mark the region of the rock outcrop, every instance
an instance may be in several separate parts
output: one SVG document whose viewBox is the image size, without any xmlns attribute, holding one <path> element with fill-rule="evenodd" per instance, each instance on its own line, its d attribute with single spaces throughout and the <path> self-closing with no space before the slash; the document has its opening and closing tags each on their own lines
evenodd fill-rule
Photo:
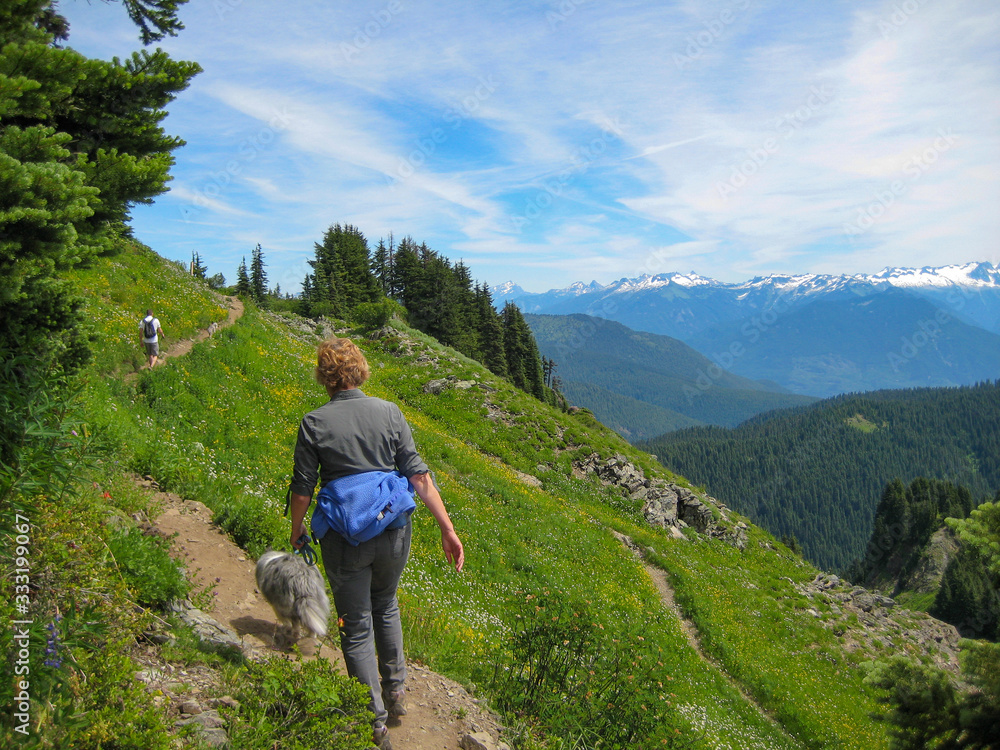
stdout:
<svg viewBox="0 0 1000 750">
<path fill-rule="evenodd" d="M 839 638 L 847 651 L 852 652 L 862 649 L 875 655 L 911 651 L 916 654 L 930 655 L 937 666 L 955 674 L 959 672 L 958 656 L 960 635 L 955 627 L 923 613 L 900 608 L 892 598 L 849 583 L 834 575 L 821 573 L 808 583 L 796 583 L 787 578 L 797 593 L 805 596 L 814 606 L 807 610 Z"/>
<path fill-rule="evenodd" d="M 739 549 L 745 548 L 747 541 L 747 525 L 741 521 L 733 521 L 726 507 L 708 495 L 700 496 L 690 489 L 658 478 L 648 479 L 642 470 L 620 453 L 604 460 L 596 452 L 573 463 L 574 473 L 579 476 L 594 475 L 604 484 L 619 487 L 630 500 L 640 504 L 643 516 L 650 525 L 674 529 L 689 527 L 706 536 L 723 539 Z"/>
</svg>

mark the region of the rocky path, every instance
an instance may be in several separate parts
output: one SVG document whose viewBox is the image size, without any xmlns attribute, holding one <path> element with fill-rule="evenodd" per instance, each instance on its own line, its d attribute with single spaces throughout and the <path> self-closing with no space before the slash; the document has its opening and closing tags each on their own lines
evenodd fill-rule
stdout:
<svg viewBox="0 0 1000 750">
<path fill-rule="evenodd" d="M 182 605 L 186 619 L 197 617 L 200 630 L 210 631 L 213 637 L 238 645 L 250 659 L 261 659 L 284 654 L 274 645 L 275 619 L 272 610 L 257 591 L 254 573 L 255 562 L 212 522 L 212 511 L 201 502 L 185 500 L 173 493 L 161 492 L 152 476 L 135 480 L 150 493 L 150 507 L 160 509 L 151 523 L 158 532 L 172 538 L 172 553 L 184 566 L 190 579 L 203 594 L 198 599 L 212 599 L 205 612 Z M 389 725 L 394 750 L 505 750 L 506 745 L 499 741 L 501 728 L 495 717 L 457 683 L 411 661 L 407 686 L 407 715 L 395 726 Z M 179 674 L 172 668 L 157 662 L 153 648 L 144 657 L 150 667 L 139 674 L 160 701 L 173 701 L 169 711 L 182 722 L 212 712 L 212 707 L 228 700 L 227 696 L 213 695 L 217 684 L 211 674 Z M 321 644 L 312 638 L 303 638 L 298 645 L 303 659 L 324 657 L 344 670 L 339 645 L 329 638 Z M 194 338 L 173 343 L 163 358 L 183 357 L 195 344 L 211 335 L 207 329 Z M 236 298 L 229 298 L 229 316 L 218 328 L 231 325 L 243 315 L 243 304 Z M 168 687 L 181 681 L 196 684 L 194 693 L 173 694 Z M 224 730 L 206 722 L 210 733 Z"/>
</svg>

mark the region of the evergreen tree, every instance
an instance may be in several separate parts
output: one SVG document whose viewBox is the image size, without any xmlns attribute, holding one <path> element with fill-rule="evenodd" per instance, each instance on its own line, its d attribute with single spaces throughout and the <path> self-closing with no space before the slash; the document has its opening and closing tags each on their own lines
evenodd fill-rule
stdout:
<svg viewBox="0 0 1000 750">
<path fill-rule="evenodd" d="M 141 38 L 144 44 L 149 44 L 155 41 L 160 41 L 167 35 L 176 36 L 177 32 L 185 27 L 178 19 L 176 15 L 179 7 L 187 2 L 187 0 L 122 0 L 130 18 L 141 29 Z"/>
<path fill-rule="evenodd" d="M 476 324 L 477 306 L 474 290 L 474 285 L 469 268 L 461 260 L 452 267 L 454 317 L 457 330 L 454 336 L 455 347 L 468 356 L 481 360 L 479 337 Z"/>
<path fill-rule="evenodd" d="M 527 377 L 526 360 L 528 356 L 518 325 L 518 318 L 524 320 L 514 302 L 507 301 L 501 314 L 503 348 L 510 379 L 515 385 L 523 390 L 527 390 L 528 379 Z"/>
<path fill-rule="evenodd" d="M 247 268 L 244 256 L 237 271 L 236 295 L 245 297 L 252 298 L 252 288 L 250 278 L 247 272 Z"/>
<path fill-rule="evenodd" d="M 258 306 L 266 307 L 268 294 L 267 289 L 267 277 L 262 249 L 259 243 L 252 252 L 252 258 L 249 281 L 250 287 L 250 296 Z"/>
<path fill-rule="evenodd" d="M 415 316 L 414 311 L 410 311 L 411 316 L 419 323 L 420 328 L 443 343 L 469 356 L 473 355 L 475 348 L 475 341 L 470 331 L 468 320 L 463 318 L 462 291 L 454 270 L 445 258 L 432 251 L 422 253 L 423 271 L 418 295 L 420 303 Z"/>
<path fill-rule="evenodd" d="M 897 656 L 875 665 L 864 682 L 882 691 L 880 702 L 888 706 L 889 712 L 875 717 L 890 724 L 891 746 L 894 750 L 923 750 L 927 748 L 985 750 L 1000 747 L 1000 656 L 1000 645 L 978 641 L 961 641 L 963 650 L 960 656 L 963 680 L 972 686 L 972 690 L 959 691 L 948 674 L 942 670 L 917 663 L 903 656 Z"/>
<path fill-rule="evenodd" d="M 495 374 L 504 377 L 508 376 L 508 367 L 503 342 L 503 329 L 500 316 L 495 309 L 489 288 L 485 283 L 475 288 L 476 312 L 475 316 L 479 347 L 479 358 L 488 369 Z"/>
<path fill-rule="evenodd" d="M 380 239 L 378 246 L 373 256 L 372 269 L 383 295 L 391 298 L 396 296 L 392 284 L 393 267 L 395 248 L 392 234 L 389 235 L 388 245 L 384 239 Z"/>
<path fill-rule="evenodd" d="M 423 268 L 417 253 L 417 247 L 411 238 L 405 237 L 398 245 L 391 271 L 391 285 L 393 292 L 391 296 L 401 303 L 408 312 L 408 317 L 412 321 L 422 306 L 420 302 L 420 292 L 422 284 Z"/>
<path fill-rule="evenodd" d="M 313 275 L 307 274 L 302 283 L 302 290 L 300 296 L 299 314 L 305 317 L 312 317 L 313 287 Z"/>
<path fill-rule="evenodd" d="M 1000 620 L 1000 592 L 993 586 L 981 556 L 975 547 L 963 545 L 955 556 L 949 561 L 933 606 L 930 610 L 930 614 L 955 626 L 964 637 L 996 640 L 1000 634 L 997 627 Z"/>
<path fill-rule="evenodd" d="M 994 582 L 995 586 L 1000 587 L 1000 490 L 998 490 L 994 502 L 984 503 L 970 513 L 967 519 L 949 519 L 948 523 L 964 542 L 977 550 L 985 563 L 986 569 Z"/>
<path fill-rule="evenodd" d="M 0 5 L 0 193 L 3 203 L 0 218 L 0 351 L 30 350 L 37 362 L 56 361 L 67 369 L 88 359 L 87 337 L 79 330 L 82 303 L 59 274 L 96 253 L 113 251 L 130 231 L 125 225 L 132 205 L 149 202 L 165 190 L 173 152 L 183 141 L 165 134 L 160 125 L 166 106 L 200 69 L 195 63 L 174 62 L 163 52 L 137 52 L 123 62 L 94 60 L 52 43 L 66 37 L 67 23 L 46 0 L 11 0 Z M 176 28 L 173 8 L 160 8 L 155 20 L 168 30 Z"/>
<path fill-rule="evenodd" d="M 544 378 L 541 360 L 534 338 L 519 308 L 512 302 L 505 303 L 502 317 L 504 350 L 512 383 L 541 400 L 545 400 Z"/>
<path fill-rule="evenodd" d="M 314 265 L 315 271 L 312 277 L 312 290 L 311 313 L 313 317 L 331 316 L 336 317 L 343 317 L 343 309 L 340 291 L 335 279 L 328 276 L 326 264 L 317 260 L 309 262 Z"/>
<path fill-rule="evenodd" d="M 316 257 L 311 263 L 318 273 L 314 282 L 318 287 L 321 280 L 330 286 L 328 297 L 337 316 L 349 317 L 350 313 L 357 305 L 376 301 L 382 297 L 381 285 L 372 270 L 372 260 L 366 239 L 359 229 L 351 225 L 334 224 L 325 232 L 322 242 L 315 245 Z"/>
<path fill-rule="evenodd" d="M 203 264 L 199 253 L 193 251 L 192 255 L 191 266 L 191 274 L 197 278 L 204 279 L 206 278 L 207 267 Z"/>
</svg>

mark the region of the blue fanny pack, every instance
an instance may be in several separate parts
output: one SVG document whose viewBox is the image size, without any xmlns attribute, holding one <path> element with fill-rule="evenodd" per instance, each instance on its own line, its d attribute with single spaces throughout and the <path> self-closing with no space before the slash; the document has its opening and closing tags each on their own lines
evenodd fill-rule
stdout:
<svg viewBox="0 0 1000 750">
<path fill-rule="evenodd" d="M 316 538 L 321 539 L 331 528 L 354 546 L 377 536 L 387 529 L 405 526 L 416 505 L 414 498 L 414 489 L 407 478 L 396 472 L 373 471 L 341 477 L 326 484 L 318 493 L 311 521 L 311 527 Z"/>
</svg>

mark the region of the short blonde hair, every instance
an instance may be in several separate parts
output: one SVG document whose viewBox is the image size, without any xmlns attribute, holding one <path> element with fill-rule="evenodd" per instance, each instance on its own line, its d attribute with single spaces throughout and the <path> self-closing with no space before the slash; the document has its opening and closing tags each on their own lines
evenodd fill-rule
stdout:
<svg viewBox="0 0 1000 750">
<path fill-rule="evenodd" d="M 318 348 L 317 363 L 315 374 L 318 382 L 329 390 L 334 391 L 360 387 L 370 376 L 370 368 L 364 355 L 354 342 L 345 338 L 333 338 L 322 343 Z"/>
</svg>

